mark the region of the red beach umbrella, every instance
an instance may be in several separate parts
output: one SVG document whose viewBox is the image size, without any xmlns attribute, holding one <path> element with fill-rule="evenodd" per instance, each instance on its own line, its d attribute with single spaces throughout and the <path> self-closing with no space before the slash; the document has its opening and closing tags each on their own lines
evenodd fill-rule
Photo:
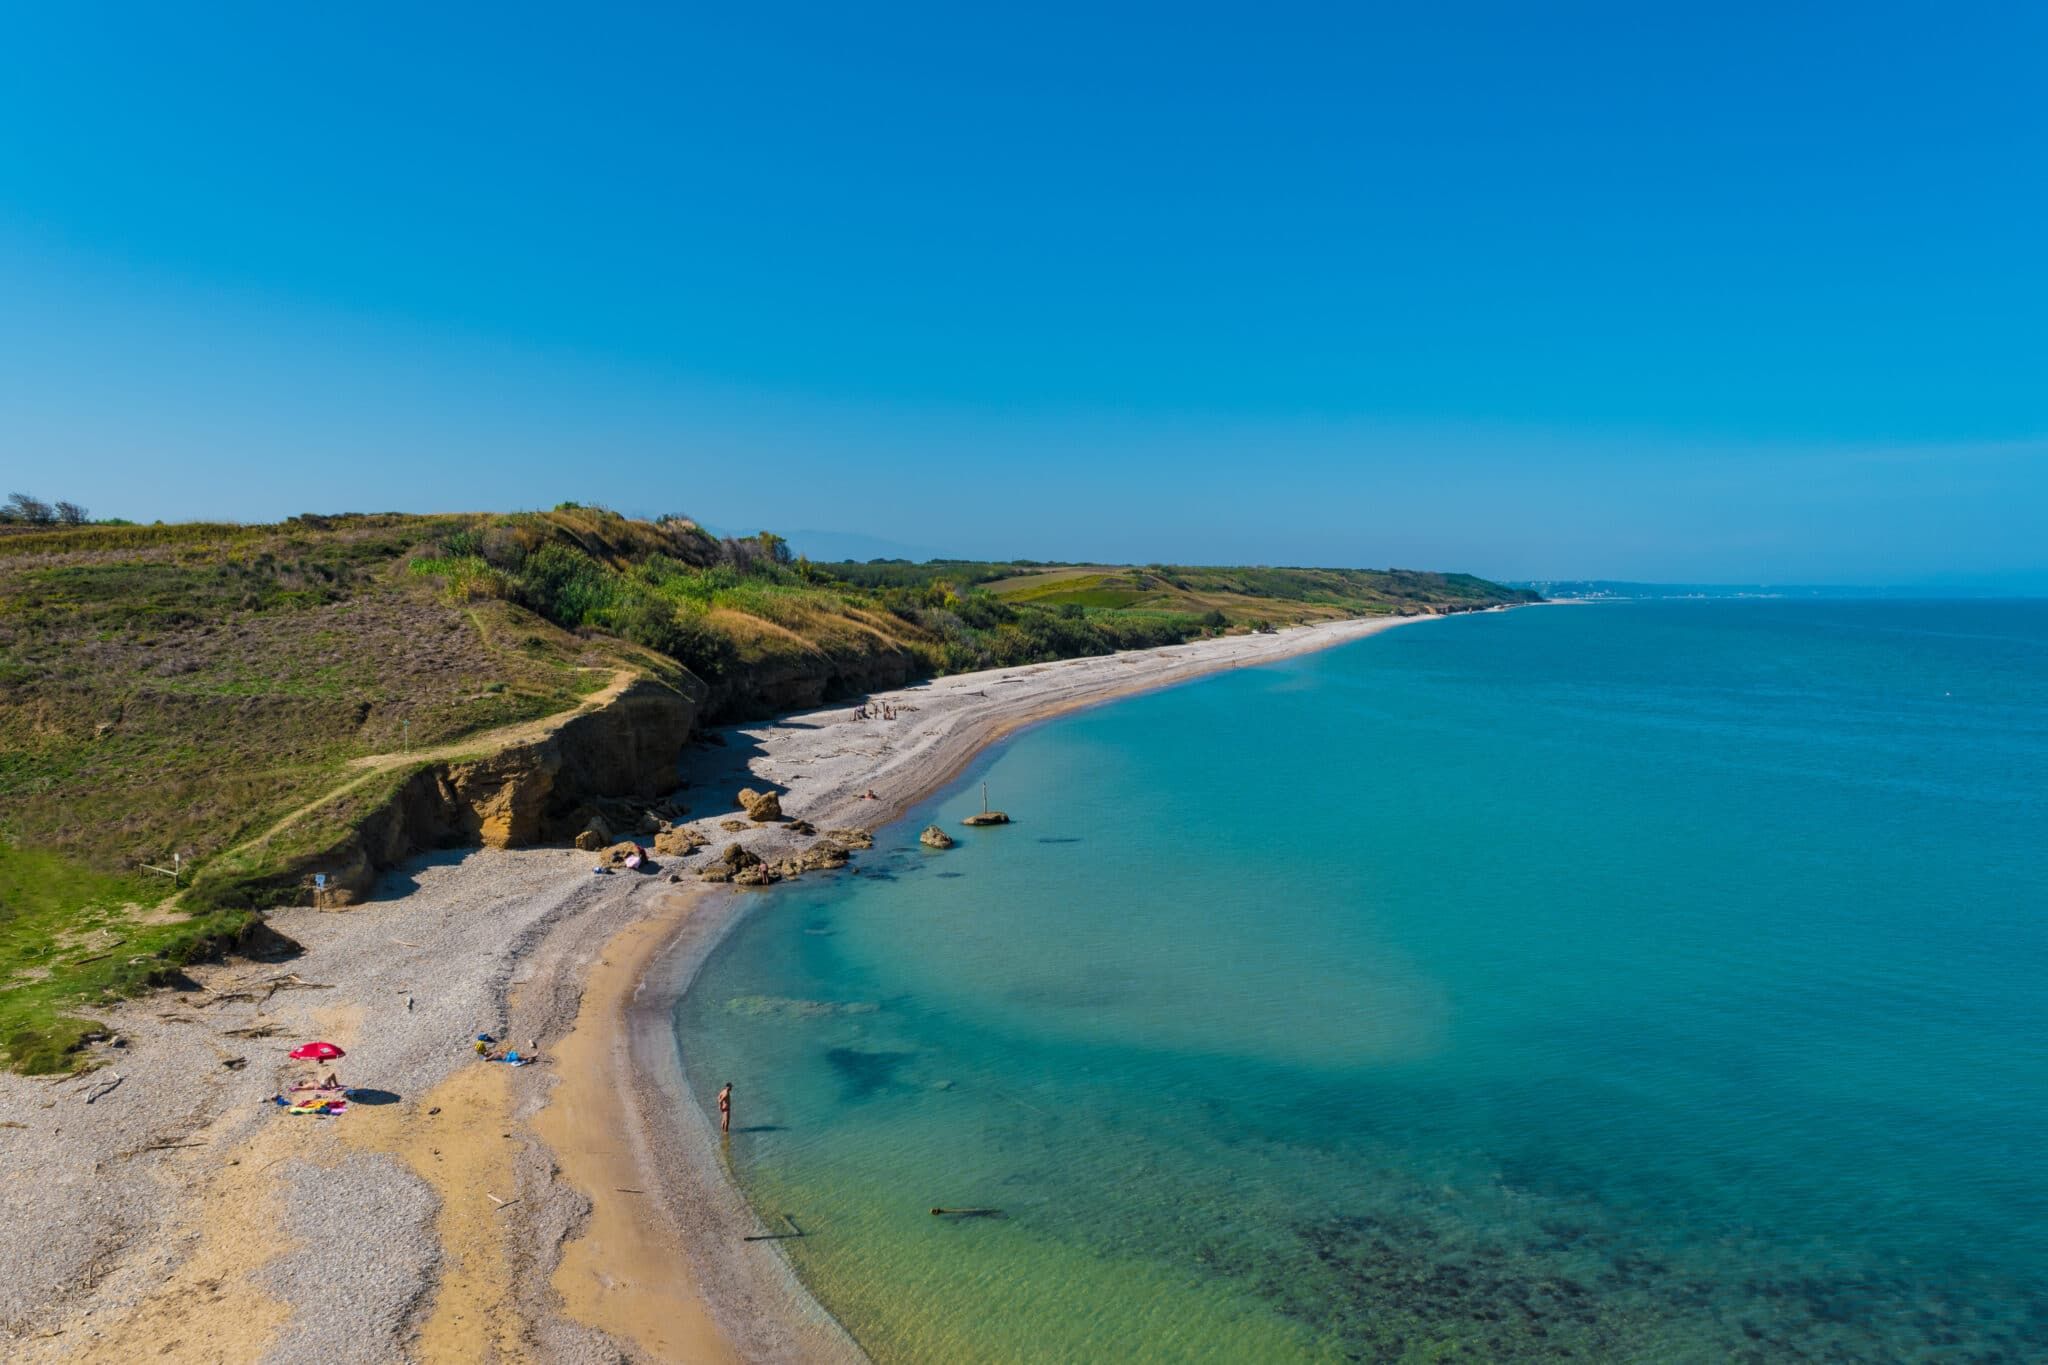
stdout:
<svg viewBox="0 0 2048 1365">
<path fill-rule="evenodd" d="M 331 1042 L 316 1041 L 304 1044 L 292 1050 L 289 1055 L 293 1060 L 331 1060 L 345 1056 L 344 1050 Z"/>
</svg>

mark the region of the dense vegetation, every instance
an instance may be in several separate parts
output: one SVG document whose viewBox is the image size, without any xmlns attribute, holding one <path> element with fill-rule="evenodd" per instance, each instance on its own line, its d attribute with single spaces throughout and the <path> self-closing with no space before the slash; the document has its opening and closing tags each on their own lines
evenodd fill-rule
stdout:
<svg viewBox="0 0 2048 1365">
<path fill-rule="evenodd" d="M 263 877 L 275 859 L 335 840 L 404 769 L 362 769 L 359 760 L 491 742 L 504 728 L 563 711 L 628 667 L 705 694 L 712 719 L 755 715 L 942 672 L 1076 656 L 1308 619 L 1508 602 L 1518 595 L 1475 579 L 1393 572 L 949 563 L 810 564 L 772 535 L 718 539 L 684 517 L 643 521 L 567 504 L 551 512 L 502 515 L 298 517 L 274 526 L 91 524 L 80 508 L 22 497 L 0 519 L 0 1049 L 14 1066 L 54 1066 L 90 1023 L 71 1011 L 140 986 L 247 927 L 231 896 L 189 893 L 173 908 L 166 867 L 208 892 L 230 877 Z"/>
<path fill-rule="evenodd" d="M 754 710 L 746 679 L 784 655 L 823 654 L 826 667 L 881 649 L 911 657 L 917 673 L 960 671 L 1169 644 L 1228 629 L 1527 600 L 1531 597 L 1470 576 L 1394 570 L 1085 566 L 957 561 L 813 563 L 793 558 L 780 536 L 716 540 L 686 519 L 635 522 L 603 512 L 559 511 L 547 516 L 502 517 L 449 534 L 412 561 L 413 571 L 444 578 L 464 597 L 494 597 L 516 602 L 569 629 L 599 629 L 661 651 L 712 685 L 714 716 L 731 719 Z"/>
</svg>

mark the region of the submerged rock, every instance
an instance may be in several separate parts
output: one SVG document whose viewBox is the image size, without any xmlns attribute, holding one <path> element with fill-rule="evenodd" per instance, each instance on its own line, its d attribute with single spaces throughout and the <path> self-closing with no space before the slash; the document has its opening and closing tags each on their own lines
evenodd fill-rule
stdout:
<svg viewBox="0 0 2048 1365">
<path fill-rule="evenodd" d="M 950 849 L 955 846 L 955 840 L 936 824 L 925 827 L 920 836 L 920 843 L 929 848 L 940 850 Z"/>
<path fill-rule="evenodd" d="M 843 868 L 849 863 L 848 851 L 833 843 L 822 841 L 807 849 L 774 862 L 771 867 L 780 879 L 794 879 L 811 872 Z"/>
<path fill-rule="evenodd" d="M 815 871 L 834 870 L 846 867 L 850 857 L 845 849 L 828 841 L 821 841 L 809 848 L 782 859 L 773 865 L 781 878 L 790 879 Z"/>
<path fill-rule="evenodd" d="M 820 841 L 801 853 L 798 858 L 806 870 L 826 870 L 842 868 L 848 865 L 850 855 L 844 847 L 829 841 Z"/>
</svg>

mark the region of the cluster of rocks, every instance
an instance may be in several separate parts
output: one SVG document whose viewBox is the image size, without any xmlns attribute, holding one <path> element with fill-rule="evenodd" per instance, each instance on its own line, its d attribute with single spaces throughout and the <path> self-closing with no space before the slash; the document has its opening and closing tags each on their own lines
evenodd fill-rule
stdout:
<svg viewBox="0 0 2048 1365">
<path fill-rule="evenodd" d="M 807 847 L 779 856 L 765 856 L 734 841 L 696 872 L 700 881 L 744 886 L 763 886 L 815 872 L 844 868 L 852 851 L 874 847 L 873 833 L 863 828 L 831 829 Z M 684 811 L 667 801 L 642 812 L 638 833 L 651 836 L 651 855 L 682 860 L 712 842 L 696 828 L 673 821 Z M 811 822 L 791 818 L 782 810 L 779 793 L 748 788 L 736 794 L 745 817 L 719 820 L 719 828 L 730 833 L 744 833 L 764 825 L 778 825 L 794 836 L 813 837 L 820 833 Z M 633 841 L 618 842 L 604 814 L 593 808 L 574 842 L 578 849 L 599 853 L 600 866 L 618 867 L 635 851 L 645 852 Z"/>
<path fill-rule="evenodd" d="M 631 829 L 642 835 L 660 836 L 678 828 L 674 822 L 687 815 L 688 808 L 666 799 L 638 811 L 636 819 L 630 810 L 607 812 L 594 806 L 587 806 L 580 813 L 582 827 L 571 842 L 582 851 L 596 851 L 617 843 L 620 830 Z"/>
<path fill-rule="evenodd" d="M 849 852 L 843 847 L 828 840 L 816 843 L 798 853 L 783 859 L 773 865 L 776 871 L 782 878 L 787 879 L 816 871 L 836 870 L 847 866 L 850 860 Z"/>
<path fill-rule="evenodd" d="M 764 871 L 766 864 L 760 856 L 734 842 L 728 845 L 717 858 L 698 873 L 700 880 L 711 882 L 732 882 L 742 885 L 762 885 L 769 880 Z"/>
<path fill-rule="evenodd" d="M 730 844 L 698 874 L 701 881 L 748 886 L 762 886 L 798 877 L 810 872 L 843 868 L 849 863 L 849 849 L 830 839 L 824 839 L 792 855 L 771 861 L 737 843 Z"/>
</svg>

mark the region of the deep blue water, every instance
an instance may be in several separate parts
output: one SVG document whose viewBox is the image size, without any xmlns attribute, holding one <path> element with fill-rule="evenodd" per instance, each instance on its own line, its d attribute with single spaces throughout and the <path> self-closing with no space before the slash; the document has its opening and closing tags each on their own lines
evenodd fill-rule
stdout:
<svg viewBox="0 0 2048 1365">
<path fill-rule="evenodd" d="M 678 1015 L 700 1100 L 729 1076 L 741 1103 L 733 1166 L 766 1214 L 793 1213 L 812 1236 L 782 1243 L 811 1287 L 880 1360 L 2048 1359 L 2048 801 L 2048 603 L 1685 603 L 1543 608 L 1428 622 L 1276 666 L 1225 674 L 1045 724 L 1001 747 L 840 878 L 777 891 L 714 957 Z M 983 781 L 1015 825 L 962 831 Z M 947 854 L 914 845 L 931 819 L 962 837 Z M 1001 1208 L 1000 1219 L 934 1219 L 931 1205 Z"/>
</svg>

